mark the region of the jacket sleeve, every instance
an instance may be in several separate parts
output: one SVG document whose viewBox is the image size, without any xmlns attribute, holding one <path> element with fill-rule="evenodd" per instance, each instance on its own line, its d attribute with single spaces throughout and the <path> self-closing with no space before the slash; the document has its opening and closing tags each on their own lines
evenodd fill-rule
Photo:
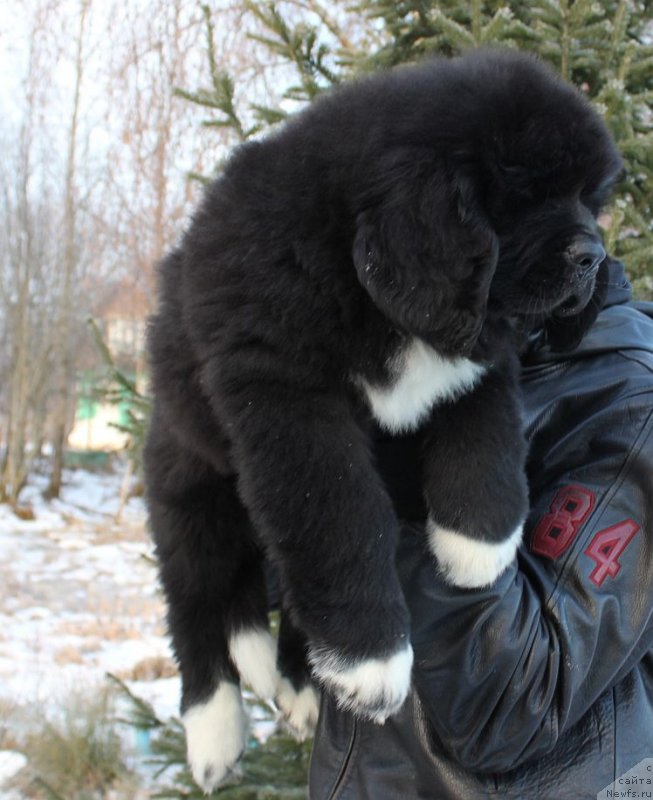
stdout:
<svg viewBox="0 0 653 800">
<path fill-rule="evenodd" d="M 438 576 L 417 528 L 409 529 L 402 541 L 399 563 L 413 621 L 416 690 L 435 735 L 466 768 L 476 771 L 504 772 L 553 748 L 559 736 L 587 712 L 599 696 L 635 667 L 653 644 L 653 551 L 653 322 L 629 306 L 605 310 L 583 349 L 563 361 L 551 359 L 525 369 L 524 377 L 527 425 L 531 446 L 529 465 L 531 511 L 518 561 L 488 590 L 472 591 L 452 589 Z M 602 346 L 612 336 L 622 337 L 619 350 Z"/>
</svg>

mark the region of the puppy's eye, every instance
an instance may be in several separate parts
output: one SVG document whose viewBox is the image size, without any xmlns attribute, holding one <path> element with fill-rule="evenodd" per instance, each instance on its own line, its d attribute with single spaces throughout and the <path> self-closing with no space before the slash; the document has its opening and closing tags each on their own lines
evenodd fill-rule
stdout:
<svg viewBox="0 0 653 800">
<path fill-rule="evenodd" d="M 580 197 L 582 203 L 596 216 L 608 205 L 616 182 L 619 178 L 620 174 L 605 179 L 598 183 L 587 184 L 583 187 Z"/>
<path fill-rule="evenodd" d="M 610 190 L 601 188 L 588 193 L 584 191 L 580 194 L 580 200 L 585 207 L 596 217 L 600 214 L 601 210 L 607 205 L 610 198 Z"/>
</svg>

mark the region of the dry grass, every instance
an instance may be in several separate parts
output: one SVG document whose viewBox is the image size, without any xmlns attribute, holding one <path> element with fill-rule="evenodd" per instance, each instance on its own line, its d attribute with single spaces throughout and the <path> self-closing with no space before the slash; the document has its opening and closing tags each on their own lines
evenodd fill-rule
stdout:
<svg viewBox="0 0 653 800">
<path fill-rule="evenodd" d="M 20 519 L 24 521 L 33 521 L 35 518 L 35 514 L 31 506 L 23 505 L 17 505 L 13 507 L 14 514 Z"/>
<path fill-rule="evenodd" d="M 159 656 L 157 657 L 145 658 L 138 662 L 130 669 L 117 672 L 115 676 L 124 681 L 151 681 L 163 678 L 170 678 L 178 675 L 178 670 L 176 665 L 172 658 Z"/>
<path fill-rule="evenodd" d="M 29 783 L 22 788 L 32 797 L 53 800 L 98 800 L 102 798 L 134 795 L 118 790 L 130 783 L 130 773 L 125 761 L 122 744 L 116 730 L 113 708 L 113 691 L 102 689 L 92 694 L 79 694 L 71 696 L 53 712 L 39 711 L 20 750 L 28 757 L 30 775 Z"/>
<path fill-rule="evenodd" d="M 19 710 L 17 704 L 5 698 L 0 698 L 0 750 L 12 750 L 18 748 L 18 742 L 16 738 L 16 726 L 15 722 L 19 714 Z"/>
</svg>

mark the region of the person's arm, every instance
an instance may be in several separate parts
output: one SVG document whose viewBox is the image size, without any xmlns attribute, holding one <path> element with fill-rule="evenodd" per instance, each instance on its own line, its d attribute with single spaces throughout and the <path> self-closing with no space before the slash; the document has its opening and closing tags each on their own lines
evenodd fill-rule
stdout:
<svg viewBox="0 0 653 800">
<path fill-rule="evenodd" d="M 418 537 L 406 537 L 399 552 L 402 578 L 413 620 L 415 659 L 414 682 L 427 716 L 437 736 L 465 767 L 475 771 L 506 771 L 552 748 L 561 734 L 573 724 L 653 646 L 653 392 L 653 323 L 630 309 L 619 308 L 604 315 L 603 326 L 631 324 L 648 330 L 648 338 L 609 353 L 589 344 L 571 357 L 532 368 L 525 384 L 532 448 L 530 466 L 532 510 L 519 560 L 487 591 L 456 590 L 435 574 L 433 564 Z"/>
</svg>

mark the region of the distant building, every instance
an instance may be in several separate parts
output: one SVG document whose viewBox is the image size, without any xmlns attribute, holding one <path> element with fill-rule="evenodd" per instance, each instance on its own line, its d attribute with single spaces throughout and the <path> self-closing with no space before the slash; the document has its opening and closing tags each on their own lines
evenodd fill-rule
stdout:
<svg viewBox="0 0 653 800">
<path fill-rule="evenodd" d="M 143 357 L 145 346 L 145 334 L 147 317 L 151 309 L 150 298 L 136 285 L 126 280 L 122 280 L 111 287 L 99 304 L 94 315 L 103 334 L 105 342 L 114 357 L 122 362 L 125 358 L 134 360 L 134 367 Z"/>
<path fill-rule="evenodd" d="M 142 289 L 127 280 L 122 280 L 112 285 L 103 295 L 96 307 L 93 316 L 112 358 L 119 369 L 142 390 L 144 382 L 145 336 L 147 317 L 151 310 L 150 299 Z M 90 451 L 101 450 L 119 450 L 125 447 L 130 437 L 119 427 L 125 423 L 130 403 L 128 397 L 116 400 L 115 391 L 111 402 L 106 395 L 106 367 L 103 363 L 99 368 L 91 369 L 79 376 L 78 399 L 74 425 L 68 438 L 68 446 L 76 450 Z"/>
</svg>

